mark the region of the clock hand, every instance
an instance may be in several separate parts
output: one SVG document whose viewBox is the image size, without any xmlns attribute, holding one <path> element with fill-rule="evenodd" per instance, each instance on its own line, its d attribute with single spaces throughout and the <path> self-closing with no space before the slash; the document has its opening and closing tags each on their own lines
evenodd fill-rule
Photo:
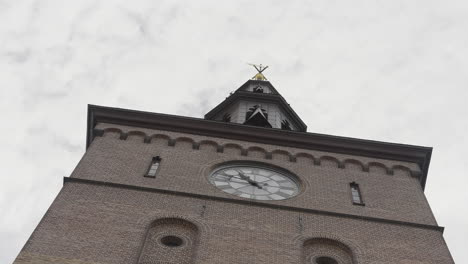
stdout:
<svg viewBox="0 0 468 264">
<path fill-rule="evenodd" d="M 242 173 L 243 172 L 237 171 L 239 175 L 240 178 L 247 181 L 250 181 L 250 178 Z"/>
<path fill-rule="evenodd" d="M 260 189 L 264 188 L 257 182 L 251 179 L 247 176 L 242 173 L 243 172 L 237 171 L 238 172 L 240 177 L 245 180 L 250 184 L 253 186 L 255 186 Z"/>
<path fill-rule="evenodd" d="M 230 181 L 232 178 L 238 179 L 243 181 L 247 181 L 246 180 L 241 178 L 242 177 L 232 176 L 234 175 L 229 175 L 219 174 L 219 176 L 228 177 Z"/>
<path fill-rule="evenodd" d="M 257 184 L 259 183 L 253 180 L 249 177 L 240 172 L 239 171 L 240 176 L 251 184 L 256 186 L 258 187 L 259 185 Z"/>
</svg>

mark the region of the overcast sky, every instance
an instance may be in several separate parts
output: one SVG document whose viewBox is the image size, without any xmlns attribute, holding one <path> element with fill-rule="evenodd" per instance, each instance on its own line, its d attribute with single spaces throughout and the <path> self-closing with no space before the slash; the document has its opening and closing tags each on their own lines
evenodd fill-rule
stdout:
<svg viewBox="0 0 468 264">
<path fill-rule="evenodd" d="M 0 263 L 12 263 L 61 188 L 64 176 L 69 176 L 85 151 L 86 114 L 87 104 L 94 104 L 172 114 L 200 117 L 256 73 L 246 62 L 261 63 L 271 65 L 265 74 L 306 123 L 312 132 L 434 147 L 425 193 L 440 225 L 446 227 L 444 237 L 457 263 L 468 263 L 467 239 L 468 231 L 467 157 L 468 153 L 468 105 L 468 3 L 464 1 L 399 0 L 237 1 L 82 0 L 78 1 L 50 0 L 0 0 L 0 118 L 2 126 L 0 141 Z"/>
</svg>

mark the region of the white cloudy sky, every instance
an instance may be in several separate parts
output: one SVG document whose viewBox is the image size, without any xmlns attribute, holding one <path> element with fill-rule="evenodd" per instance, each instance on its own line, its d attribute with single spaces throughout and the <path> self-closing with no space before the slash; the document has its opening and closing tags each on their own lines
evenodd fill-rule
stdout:
<svg viewBox="0 0 468 264">
<path fill-rule="evenodd" d="M 2 126 L 0 141 L 0 263 L 11 263 L 61 188 L 63 177 L 69 175 L 85 150 L 86 104 L 93 104 L 200 117 L 255 73 L 245 62 L 263 63 L 271 66 L 266 75 L 308 125 L 309 131 L 313 132 L 434 147 L 426 194 L 440 225 L 447 227 L 444 236 L 457 263 L 468 263 L 466 247 L 468 232 L 467 156 L 468 152 L 468 105 L 468 5 L 466 1 L 398 0 L 233 1 L 91 0 L 70 1 L 56 0 L 0 0 L 0 118 Z"/>
</svg>

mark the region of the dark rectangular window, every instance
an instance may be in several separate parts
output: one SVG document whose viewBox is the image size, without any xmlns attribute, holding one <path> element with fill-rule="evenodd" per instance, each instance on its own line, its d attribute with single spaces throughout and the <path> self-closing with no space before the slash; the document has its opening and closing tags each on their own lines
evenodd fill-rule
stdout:
<svg viewBox="0 0 468 264">
<path fill-rule="evenodd" d="M 350 183 L 351 194 L 353 203 L 353 204 L 358 205 L 364 205 L 364 204 L 361 193 L 360 189 L 358 184 L 354 182 Z"/>
<path fill-rule="evenodd" d="M 160 166 L 161 160 L 162 159 L 158 156 L 154 156 L 156 157 L 153 157 L 150 165 L 148 169 L 146 175 L 145 173 L 145 177 L 150 177 L 154 178 L 155 177 L 158 170 Z"/>
</svg>

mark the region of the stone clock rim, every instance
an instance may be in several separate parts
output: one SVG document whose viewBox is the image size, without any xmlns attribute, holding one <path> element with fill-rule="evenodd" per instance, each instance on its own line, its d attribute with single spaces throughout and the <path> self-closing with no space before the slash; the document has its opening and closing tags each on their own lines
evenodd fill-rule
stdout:
<svg viewBox="0 0 468 264">
<path fill-rule="evenodd" d="M 249 160 L 238 160 L 232 161 L 218 163 L 211 166 L 207 167 L 206 179 L 210 185 L 218 191 L 221 190 L 212 183 L 211 178 L 218 171 L 232 167 L 242 167 L 240 166 L 254 167 L 262 169 L 267 169 L 279 173 L 284 176 L 288 178 L 296 184 L 297 188 L 297 192 L 292 196 L 280 200 L 256 200 L 261 202 L 279 202 L 288 200 L 296 198 L 302 194 L 304 190 L 304 186 L 303 182 L 299 176 L 292 172 L 284 168 L 272 164 L 261 162 Z M 236 195 L 232 195 L 238 198 L 253 200 L 257 199 L 240 197 Z"/>
</svg>

